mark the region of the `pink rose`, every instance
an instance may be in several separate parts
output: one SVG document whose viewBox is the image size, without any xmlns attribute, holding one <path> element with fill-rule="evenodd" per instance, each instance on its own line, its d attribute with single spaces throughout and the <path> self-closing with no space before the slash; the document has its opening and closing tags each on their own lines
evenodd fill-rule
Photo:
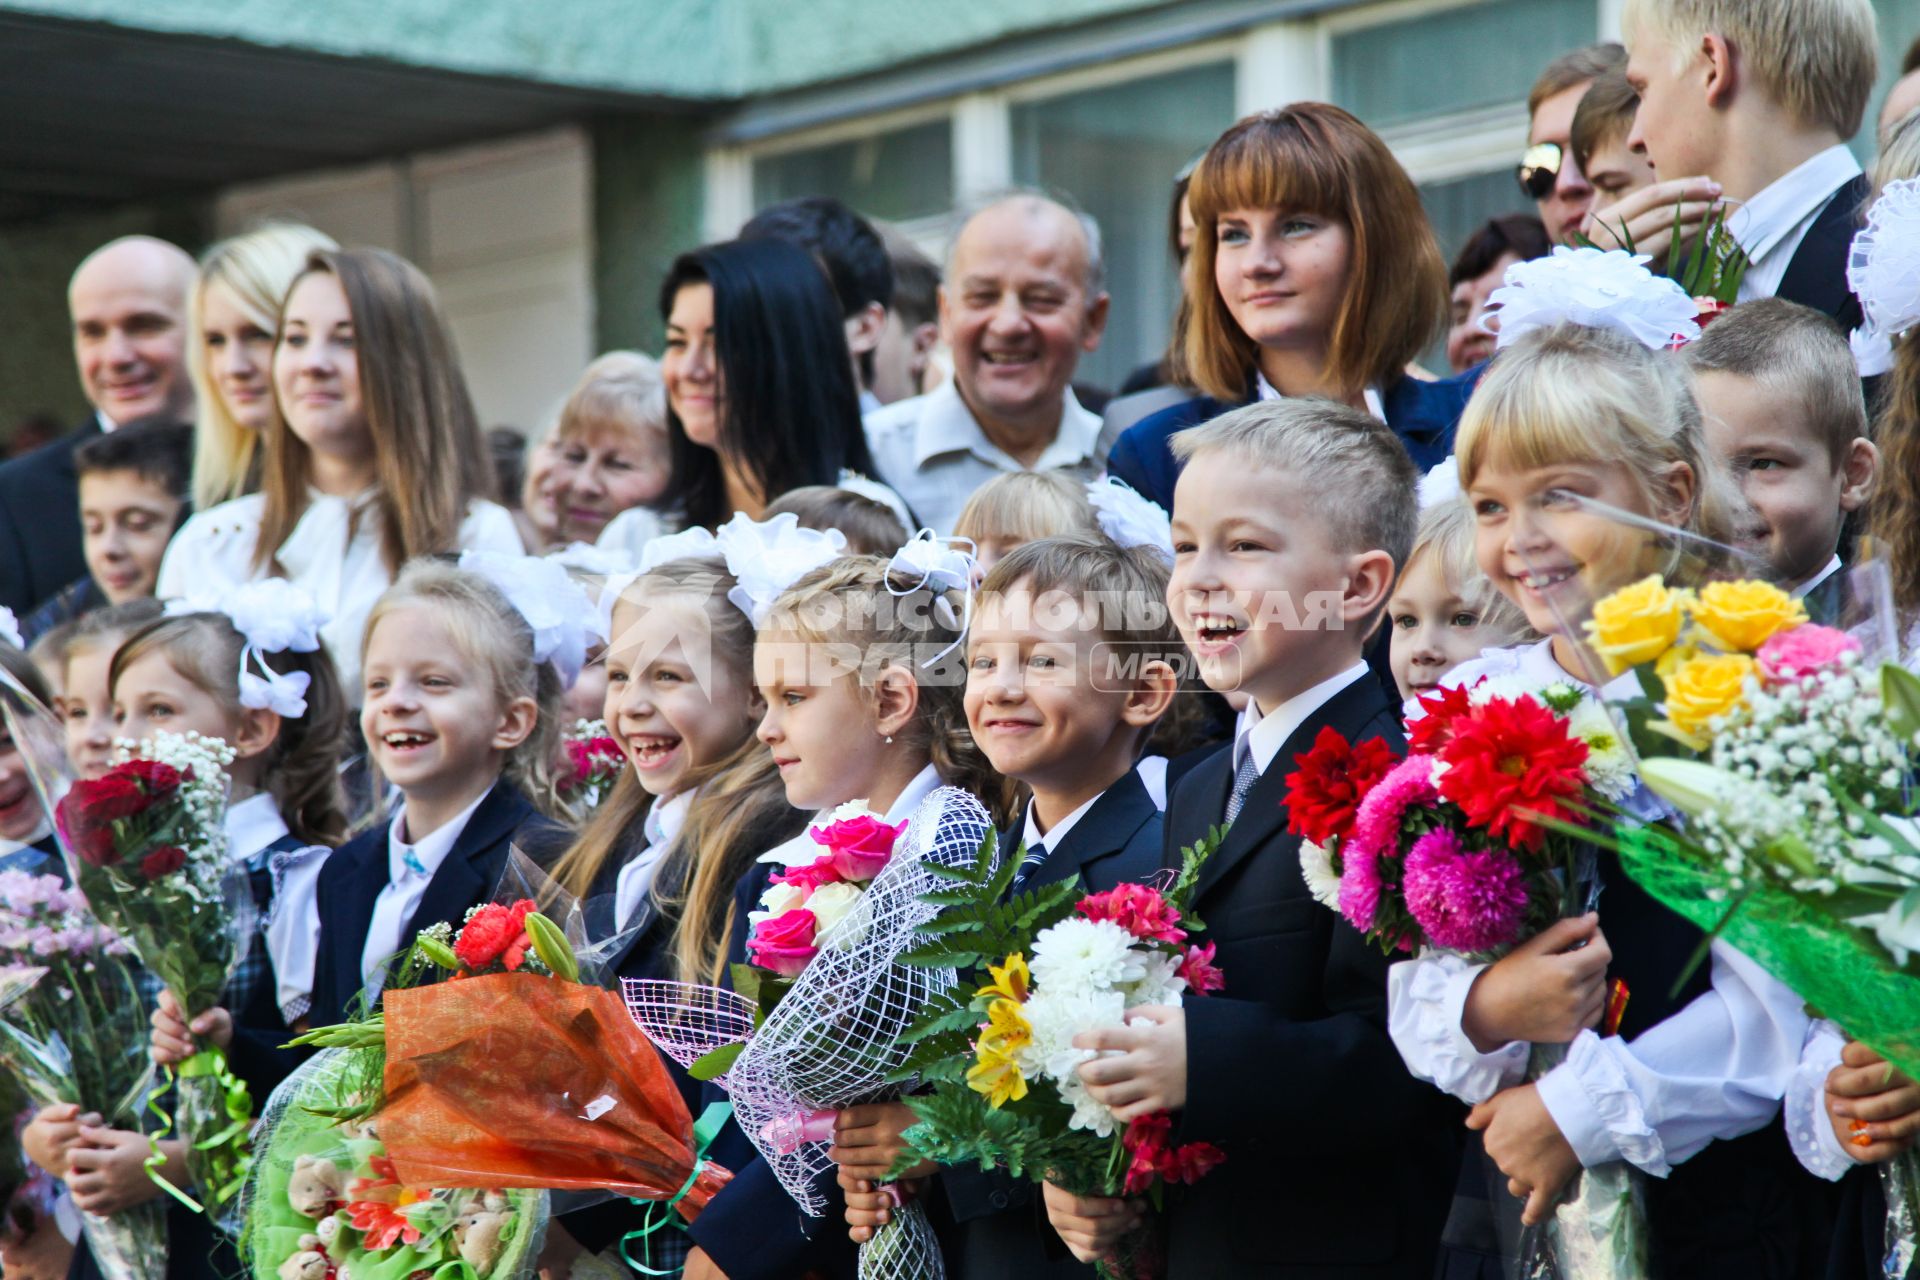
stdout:
<svg viewBox="0 0 1920 1280">
<path fill-rule="evenodd" d="M 771 883 L 791 886 L 809 894 L 815 890 L 826 885 L 841 882 L 843 878 L 836 866 L 832 855 L 824 855 L 812 863 L 801 866 L 790 867 L 771 877 Z"/>
<path fill-rule="evenodd" d="M 802 907 L 762 921 L 753 931 L 747 942 L 749 959 L 755 965 L 785 977 L 795 977 L 803 970 L 817 952 L 814 941 L 818 924 L 812 912 Z"/>
<path fill-rule="evenodd" d="M 871 880 L 885 866 L 891 855 L 894 844 L 907 824 L 892 825 L 871 816 L 863 815 L 810 829 L 811 836 L 819 844 L 831 851 L 832 865 L 844 879 L 859 882 Z"/>
<path fill-rule="evenodd" d="M 1836 629 L 1815 624 L 1803 624 L 1773 635 L 1762 644 L 1756 655 L 1759 667 L 1769 681 L 1780 682 L 1797 680 L 1836 666 L 1844 654 L 1861 651 L 1860 642 L 1852 636 Z"/>
</svg>

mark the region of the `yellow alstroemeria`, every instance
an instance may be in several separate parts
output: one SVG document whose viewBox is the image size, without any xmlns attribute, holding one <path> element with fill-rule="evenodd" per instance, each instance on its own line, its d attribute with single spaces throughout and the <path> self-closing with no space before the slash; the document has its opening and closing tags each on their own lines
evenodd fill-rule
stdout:
<svg viewBox="0 0 1920 1280">
<path fill-rule="evenodd" d="M 1029 967 L 1022 953 L 1016 952 L 1008 955 L 1004 964 L 1000 966 L 989 965 L 989 972 L 993 981 L 976 991 L 976 997 L 993 996 L 1020 1004 L 1026 1001 L 1031 983 Z"/>
<path fill-rule="evenodd" d="M 1613 675 L 1660 657 L 1676 642 L 1685 619 L 1687 592 L 1667 588 L 1658 575 L 1650 575 L 1601 599 L 1594 605 L 1591 617 L 1585 624 L 1591 646 Z"/>
<path fill-rule="evenodd" d="M 1753 653 L 1775 633 L 1809 621 L 1803 603 L 1775 586 L 1759 581 L 1714 582 L 1699 589 L 1690 609 L 1694 621 L 1716 641 L 1730 650 Z"/>
<path fill-rule="evenodd" d="M 1025 1097 L 1028 1091 L 1027 1084 L 1016 1063 L 1009 1057 L 989 1051 L 983 1048 L 978 1063 L 968 1070 L 966 1078 L 969 1088 L 986 1096 L 992 1108 L 999 1109 L 1010 1101 L 1017 1101 Z"/>
<path fill-rule="evenodd" d="M 1009 1056 L 1031 1043 L 1032 1029 L 1019 1004 L 1009 999 L 996 999 L 988 1008 L 988 1023 L 979 1041 L 983 1047 L 991 1042 L 997 1051 Z"/>
</svg>

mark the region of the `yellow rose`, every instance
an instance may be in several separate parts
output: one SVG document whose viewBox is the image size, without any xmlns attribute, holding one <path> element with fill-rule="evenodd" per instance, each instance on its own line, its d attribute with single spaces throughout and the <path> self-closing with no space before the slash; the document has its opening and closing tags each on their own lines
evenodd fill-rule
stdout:
<svg viewBox="0 0 1920 1280">
<path fill-rule="evenodd" d="M 1658 575 L 1651 575 L 1598 601 L 1585 625 L 1592 647 L 1615 676 L 1630 667 L 1657 659 L 1675 643 L 1684 621 L 1686 592 L 1667 589 Z"/>
<path fill-rule="evenodd" d="M 1705 734 L 1710 720 L 1727 714 L 1744 702 L 1744 680 L 1757 669 L 1755 662 L 1744 654 L 1720 655 L 1698 655 L 1676 667 L 1666 678 L 1666 714 L 1676 728 L 1686 735 L 1699 737 Z"/>
<path fill-rule="evenodd" d="M 1719 643 L 1732 650 L 1754 652 L 1776 632 L 1808 622 L 1808 617 L 1801 601 L 1766 583 L 1747 581 L 1713 583 L 1701 588 L 1691 608 L 1693 619 Z"/>
<path fill-rule="evenodd" d="M 1025 1097 L 1028 1091 L 1026 1080 L 1012 1059 L 983 1047 L 976 1065 L 968 1070 L 966 1077 L 969 1088 L 986 1096 L 992 1108 L 998 1109 L 1010 1101 L 1017 1101 Z"/>
</svg>

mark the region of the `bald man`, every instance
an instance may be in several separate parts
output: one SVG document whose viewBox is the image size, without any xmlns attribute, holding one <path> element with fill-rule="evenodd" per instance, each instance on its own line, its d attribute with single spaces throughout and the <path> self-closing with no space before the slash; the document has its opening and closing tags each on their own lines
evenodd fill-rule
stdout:
<svg viewBox="0 0 1920 1280">
<path fill-rule="evenodd" d="M 885 406 L 866 417 L 869 442 L 881 479 L 902 495 L 922 523 L 945 535 L 973 491 L 998 473 L 1063 468 L 1092 478 L 1099 473 L 1099 417 L 1081 407 L 1070 388 L 1080 357 L 1098 348 L 1108 313 L 1098 229 L 1091 219 L 1042 196 L 1022 194 L 999 199 L 970 216 L 953 243 L 938 298 L 941 332 L 952 353 L 954 377 L 932 393 Z"/>
<path fill-rule="evenodd" d="M 93 414 L 74 433 L 0 467 L 0 604 L 22 614 L 86 574 L 72 452 L 77 443 L 154 413 L 190 419 L 194 397 L 186 368 L 186 311 L 196 266 L 178 246 L 151 237 L 131 236 L 112 241 L 91 253 L 78 267 L 69 286 L 69 305 L 76 363 Z"/>
</svg>

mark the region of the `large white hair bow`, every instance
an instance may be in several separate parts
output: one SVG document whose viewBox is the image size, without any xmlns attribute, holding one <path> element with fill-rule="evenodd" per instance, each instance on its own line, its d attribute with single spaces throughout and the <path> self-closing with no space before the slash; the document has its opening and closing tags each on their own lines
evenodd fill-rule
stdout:
<svg viewBox="0 0 1920 1280">
<path fill-rule="evenodd" d="M 1482 322 L 1492 330 L 1497 322 L 1497 348 L 1504 349 L 1527 332 L 1565 322 L 1618 331 L 1657 351 L 1700 336 L 1696 304 L 1678 284 L 1647 269 L 1648 256 L 1591 247 L 1556 246 L 1549 256 L 1515 264 L 1506 269 L 1503 285 L 1489 296 L 1489 309 L 1495 313 Z"/>
<path fill-rule="evenodd" d="M 1885 372 L 1891 365 L 1891 338 L 1920 325 L 1920 177 L 1890 181 L 1869 209 L 1866 224 L 1852 240 L 1847 271 L 1848 286 L 1860 302 L 1867 322 L 1852 334 L 1852 345 L 1863 376 Z"/>
<path fill-rule="evenodd" d="M 1170 567 L 1174 559 L 1170 521 L 1166 511 L 1116 477 L 1107 476 L 1087 484 L 1087 496 L 1096 513 L 1101 530 L 1113 542 L 1123 547 L 1151 547 Z"/>
<path fill-rule="evenodd" d="M 923 527 L 891 557 L 888 567 L 887 590 L 895 598 L 904 597 L 924 588 L 940 593 L 957 590 L 964 594 L 961 616 L 951 617 L 951 604 L 943 599 L 936 600 L 935 609 L 947 611 L 941 620 L 956 630 L 956 639 L 940 652 L 920 665 L 924 668 L 934 667 L 964 641 L 970 624 L 977 560 L 970 550 L 963 550 L 953 545 L 956 540 L 974 546 L 970 539 L 947 540 L 937 537 L 931 528 Z M 910 584 L 901 586 L 896 581 Z"/>
<path fill-rule="evenodd" d="M 1457 456 L 1449 454 L 1422 476 L 1417 485 L 1418 508 L 1423 512 L 1447 502 L 1459 499 L 1462 495 L 1462 489 Z"/>
<path fill-rule="evenodd" d="M 809 572 L 845 554 L 846 538 L 838 529 L 824 531 L 799 527 L 797 516 L 789 512 L 758 523 L 739 512 L 717 531 L 716 544 L 738 585 L 730 589 L 727 597 L 760 627 L 778 596 Z"/>
<path fill-rule="evenodd" d="M 241 706 L 272 711 L 285 718 L 304 717 L 311 678 L 307 672 L 277 672 L 266 662 L 266 654 L 285 652 L 314 652 L 320 649 L 320 631 L 331 618 L 307 591 L 282 578 L 269 578 L 238 585 L 219 595 L 195 595 L 167 602 L 167 616 L 207 613 L 223 613 L 245 641 L 236 678 Z M 248 669 L 250 660 L 258 673 Z"/>
<path fill-rule="evenodd" d="M 592 625 L 601 641 L 611 641 L 613 611 L 620 598 L 631 585 L 663 564 L 679 559 L 718 556 L 720 552 L 716 538 L 705 528 L 696 526 L 676 533 L 657 536 L 645 543 L 633 568 L 611 573 L 602 584 Z"/>
<path fill-rule="evenodd" d="M 575 682 L 584 663 L 593 607 L 584 589 L 558 561 L 532 556 L 517 556 L 482 550 L 467 550 L 459 558 L 460 569 L 479 574 L 498 588 L 533 631 L 535 662 L 552 662 L 567 688 Z"/>
</svg>

